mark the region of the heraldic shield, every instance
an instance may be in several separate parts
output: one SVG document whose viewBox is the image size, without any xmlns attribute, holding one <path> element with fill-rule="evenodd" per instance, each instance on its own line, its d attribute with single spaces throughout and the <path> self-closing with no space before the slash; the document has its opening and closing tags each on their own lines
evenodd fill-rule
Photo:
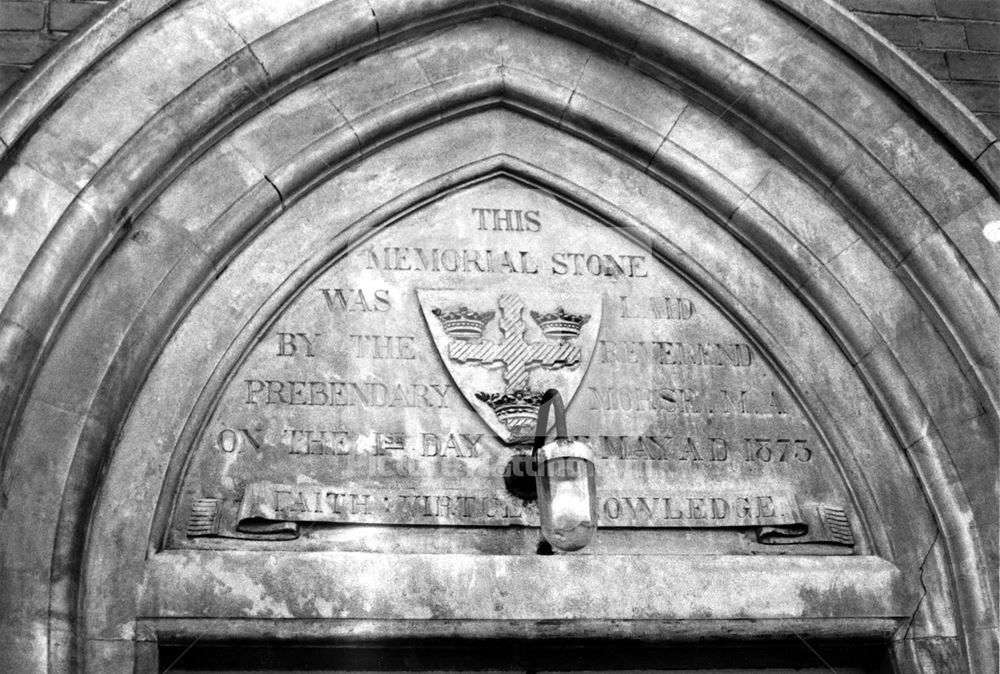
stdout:
<svg viewBox="0 0 1000 674">
<path fill-rule="evenodd" d="M 571 295 L 519 289 L 515 291 L 417 290 L 422 312 L 439 354 L 458 389 L 502 441 L 510 445 L 532 440 L 543 392 L 550 388 L 557 388 L 570 404 L 581 383 L 594 352 L 602 316 L 602 298 L 598 296 Z"/>
</svg>

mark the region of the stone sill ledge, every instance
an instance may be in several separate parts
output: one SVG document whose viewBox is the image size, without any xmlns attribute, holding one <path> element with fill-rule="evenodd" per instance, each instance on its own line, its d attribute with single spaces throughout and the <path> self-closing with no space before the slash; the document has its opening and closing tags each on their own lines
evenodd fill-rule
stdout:
<svg viewBox="0 0 1000 674">
<path fill-rule="evenodd" d="M 594 620 L 598 622 L 688 620 L 755 622 L 745 620 L 822 620 L 844 618 L 878 623 L 863 632 L 888 630 L 888 623 L 911 614 L 918 597 L 907 595 L 900 571 L 887 560 L 869 556 L 832 557 L 781 555 L 755 556 L 495 556 L 434 554 L 302 553 L 292 559 L 275 552 L 168 551 L 155 555 L 148 565 L 138 615 L 145 618 L 201 618 L 357 620 L 400 621 L 484 621 L 499 624 L 509 621 Z"/>
</svg>

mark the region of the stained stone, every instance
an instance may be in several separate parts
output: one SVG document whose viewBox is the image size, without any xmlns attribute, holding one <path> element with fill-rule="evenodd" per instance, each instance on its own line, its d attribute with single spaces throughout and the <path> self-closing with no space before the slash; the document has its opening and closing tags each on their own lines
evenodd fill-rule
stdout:
<svg viewBox="0 0 1000 674">
<path fill-rule="evenodd" d="M 995 139 L 911 64 L 834 4 L 784 0 L 705 3 L 698 0 L 293 0 L 122 0 L 27 77 L 22 99 L 0 103 L 0 346 L 0 671 L 269 671 L 997 671 L 997 441 L 1000 377 L 997 246 L 982 233 L 997 219 Z M 596 490 L 535 489 L 532 447 L 556 440 L 560 422 L 535 435 L 542 399 L 558 390 L 577 470 L 593 470 Z M 597 537 L 577 550 L 555 551 L 541 520 L 555 510 L 595 510 Z"/>
<path fill-rule="evenodd" d="M 823 442 L 757 346 L 701 293 L 624 232 L 527 185 L 500 178 L 459 191 L 394 222 L 348 249 L 284 306 L 231 377 L 195 446 L 174 528 L 176 545 L 197 547 L 204 536 L 290 538 L 321 535 L 325 529 L 356 526 L 537 527 L 537 505 L 509 494 L 502 479 L 510 457 L 532 440 L 541 392 L 553 387 L 566 397 L 571 434 L 591 444 L 598 461 L 601 528 L 736 529 L 762 553 L 782 550 L 769 544 L 817 543 L 843 554 L 855 546 L 850 503 Z"/>
</svg>

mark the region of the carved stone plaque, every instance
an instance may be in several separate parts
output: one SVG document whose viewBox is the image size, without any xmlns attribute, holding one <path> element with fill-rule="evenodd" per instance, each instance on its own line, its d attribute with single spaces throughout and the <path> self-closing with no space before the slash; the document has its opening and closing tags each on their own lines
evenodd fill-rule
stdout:
<svg viewBox="0 0 1000 674">
<path fill-rule="evenodd" d="M 556 387 L 567 401 L 569 432 L 591 444 L 597 457 L 600 527 L 606 531 L 727 532 L 763 549 L 777 543 L 807 543 L 822 551 L 849 551 L 855 544 L 851 505 L 835 462 L 798 402 L 755 341 L 721 311 L 711 297 L 689 283 L 654 254 L 649 243 L 540 191 L 502 177 L 450 194 L 359 241 L 308 284 L 270 323 L 228 380 L 193 450 L 173 528 L 175 545 L 200 545 L 213 538 L 289 540 L 323 536 L 329 530 L 482 530 L 537 527 L 537 508 L 505 490 L 503 474 L 512 455 L 530 441 L 542 391 Z M 652 223 L 669 237 L 670 223 Z M 736 297 L 755 289 L 731 288 Z"/>
</svg>

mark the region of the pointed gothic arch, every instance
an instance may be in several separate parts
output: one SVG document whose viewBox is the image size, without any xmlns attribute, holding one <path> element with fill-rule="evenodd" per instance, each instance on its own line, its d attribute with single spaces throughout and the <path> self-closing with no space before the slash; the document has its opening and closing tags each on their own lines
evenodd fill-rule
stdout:
<svg viewBox="0 0 1000 674">
<path fill-rule="evenodd" d="M 4 550 L 4 637 L 10 641 L 9 666 L 18 670 L 123 667 L 169 630 L 184 635 L 204 615 L 274 621 L 281 610 L 226 604 L 225 584 L 262 559 L 244 550 L 179 550 L 169 544 L 170 512 L 191 441 L 192 410 L 232 342 L 286 281 L 316 252 L 350 244 L 353 229 L 375 227 L 484 176 L 513 172 L 615 227 L 646 232 L 652 253 L 708 294 L 763 346 L 838 458 L 866 531 L 859 554 L 810 572 L 812 560 L 789 562 L 777 597 L 764 602 L 761 625 L 886 640 L 901 672 L 944 656 L 986 671 L 996 663 L 995 511 L 997 408 L 997 256 L 978 231 L 998 215 L 995 139 L 885 44 L 830 4 L 756 1 L 710 12 L 695 2 L 644 3 L 482 2 L 290 3 L 120 2 L 51 58 L 0 110 L 3 210 L 11 236 L 3 253 L 1 334 L 4 536 L 27 544 Z M 602 598 L 576 619 L 660 619 L 660 639 L 679 634 L 668 625 L 702 614 L 670 598 L 669 577 L 653 575 L 654 599 L 633 597 L 626 611 Z M 733 629 L 742 606 L 704 603 L 718 633 Z M 495 609 L 495 621 L 557 619 L 529 601 L 526 608 Z M 419 603 L 387 607 L 386 615 L 412 626 L 426 607 Z M 264 596 L 305 591 L 274 574 L 265 583 Z M 508 569 L 508 559 L 468 559 L 481 575 Z M 323 559 L 303 552 L 295 560 L 320 573 Z M 470 617 L 448 602 L 434 609 L 456 619 Z M 424 559 L 425 570 L 449 578 L 448 566 Z M 796 590 L 813 598 L 804 605 L 779 596 Z M 221 564 L 216 577 L 201 575 L 198 564 Z M 771 567 L 757 565 L 754 578 L 766 584 Z M 308 617 L 332 630 L 322 608 Z M 530 558 L 509 568 L 532 570 Z"/>
</svg>

